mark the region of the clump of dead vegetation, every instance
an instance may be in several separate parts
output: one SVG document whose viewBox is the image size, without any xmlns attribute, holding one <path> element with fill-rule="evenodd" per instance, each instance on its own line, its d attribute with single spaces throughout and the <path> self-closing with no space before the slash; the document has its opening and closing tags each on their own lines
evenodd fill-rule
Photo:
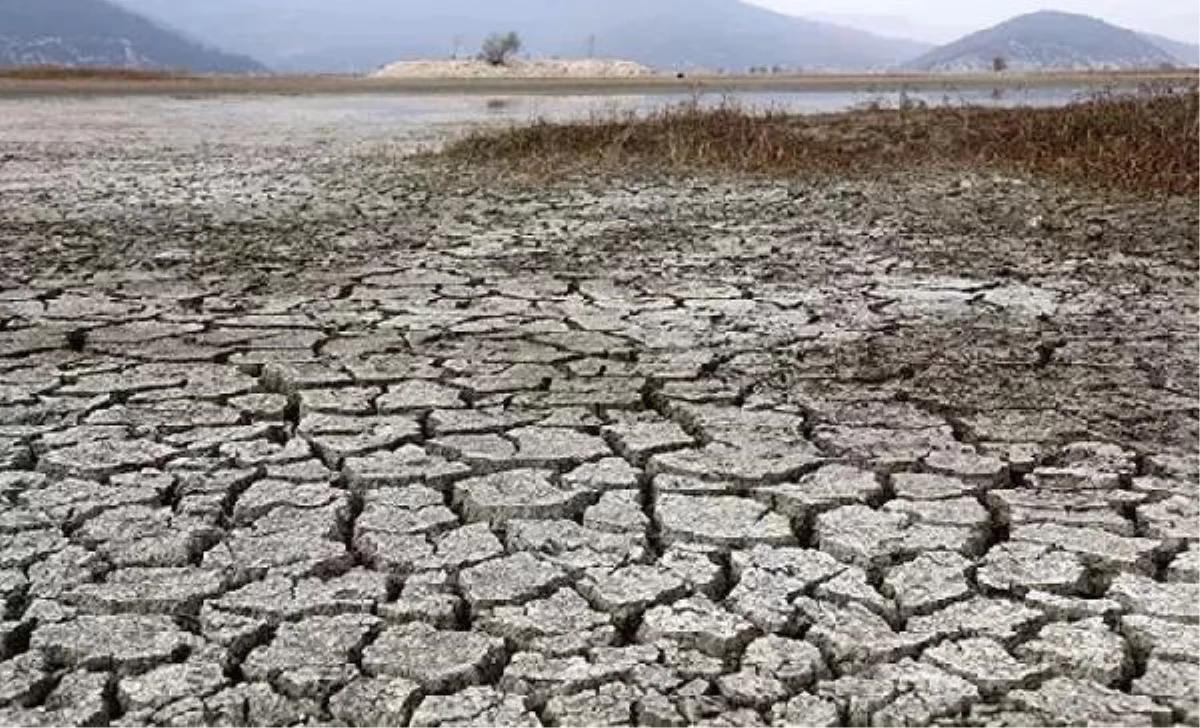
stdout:
<svg viewBox="0 0 1200 728">
<path fill-rule="evenodd" d="M 801 116 L 773 111 L 759 113 L 728 102 L 710 108 L 694 102 L 643 115 L 618 115 L 566 123 L 539 122 L 498 132 L 479 131 L 445 148 L 443 156 L 456 162 L 492 166 L 524 176 L 542 177 L 577 172 L 640 173 L 681 172 L 787 176 L 894 171 L 929 165 L 994 168 L 1000 171 L 1049 177 L 1069 183 L 1135 193 L 1196 195 L 1198 191 L 1198 93 L 1192 89 L 1157 89 L 1135 95 L 1099 94 L 1060 108 L 987 108 L 975 106 L 926 108 L 872 109 L 831 115 Z"/>
<path fill-rule="evenodd" d="M 169 70 L 114 67 L 75 67 L 52 65 L 31 65 L 33 66 L 0 67 L 0 79 L 24 81 L 154 81 L 182 79 L 191 77 L 189 73 Z"/>
</svg>

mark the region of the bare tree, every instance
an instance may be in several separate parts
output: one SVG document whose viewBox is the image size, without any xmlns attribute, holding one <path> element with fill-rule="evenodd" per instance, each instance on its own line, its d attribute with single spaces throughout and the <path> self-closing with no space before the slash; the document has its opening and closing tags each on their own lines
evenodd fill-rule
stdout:
<svg viewBox="0 0 1200 728">
<path fill-rule="evenodd" d="M 1002 56 L 995 56 L 992 62 L 992 67 L 993 71 L 999 73 L 1007 70 L 1008 66 L 1007 60 Z"/>
<path fill-rule="evenodd" d="M 484 40 L 480 54 L 480 58 L 490 64 L 496 66 L 504 65 L 512 55 L 516 54 L 522 48 L 522 42 L 518 34 L 511 31 L 507 33 L 493 33 Z"/>
</svg>

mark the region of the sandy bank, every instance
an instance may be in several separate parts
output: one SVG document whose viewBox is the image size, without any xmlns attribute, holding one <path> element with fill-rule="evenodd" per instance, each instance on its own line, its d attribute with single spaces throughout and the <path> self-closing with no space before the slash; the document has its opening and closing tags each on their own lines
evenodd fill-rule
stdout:
<svg viewBox="0 0 1200 728">
<path fill-rule="evenodd" d="M 608 59 L 585 59 L 563 60 L 552 59 L 517 60 L 498 66 L 477 60 L 408 61 L 389 64 L 371 75 L 377 78 L 524 78 L 528 79 L 551 78 L 632 78 L 654 75 L 652 69 L 634 62 Z"/>
</svg>

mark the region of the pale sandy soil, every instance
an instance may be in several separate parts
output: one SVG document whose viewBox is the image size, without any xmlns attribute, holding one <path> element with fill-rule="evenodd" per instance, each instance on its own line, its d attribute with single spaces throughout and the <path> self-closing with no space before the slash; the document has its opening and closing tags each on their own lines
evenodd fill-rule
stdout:
<svg viewBox="0 0 1200 728">
<path fill-rule="evenodd" d="M 517 59 L 499 66 L 476 60 L 406 61 L 390 64 L 371 75 L 377 78 L 627 78 L 654 75 L 652 69 L 634 62 L 608 59 L 577 59 L 565 60 L 553 59 L 521 60 Z"/>
</svg>

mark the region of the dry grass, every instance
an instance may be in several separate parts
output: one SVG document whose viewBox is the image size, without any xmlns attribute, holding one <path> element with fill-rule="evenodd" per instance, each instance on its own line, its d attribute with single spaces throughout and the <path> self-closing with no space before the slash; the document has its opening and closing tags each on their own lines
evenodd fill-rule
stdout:
<svg viewBox="0 0 1200 728">
<path fill-rule="evenodd" d="M 863 173 L 912 168 L 919 165 L 983 166 L 1127 192 L 1196 195 L 1198 191 L 1198 96 L 1195 88 L 1188 91 L 1157 91 L 1136 96 L 1099 96 L 1056 109 L 993 109 L 978 107 L 884 110 L 872 109 L 842 114 L 802 117 L 777 112 L 755 113 L 731 104 L 706 109 L 695 103 L 665 109 L 643 117 L 623 115 L 570 123 L 540 122 L 499 132 L 478 132 L 449 146 L 442 154 L 451 160 L 474 165 L 486 164 L 524 176 L 543 177 L 575 172 L 708 172 L 780 176 Z"/>
<path fill-rule="evenodd" d="M 191 76 L 185 72 L 163 70 L 137 69 L 114 67 L 71 67 L 51 65 L 34 65 L 36 66 L 0 67 L 0 79 L 22 81 L 156 81 L 185 79 Z"/>
</svg>

